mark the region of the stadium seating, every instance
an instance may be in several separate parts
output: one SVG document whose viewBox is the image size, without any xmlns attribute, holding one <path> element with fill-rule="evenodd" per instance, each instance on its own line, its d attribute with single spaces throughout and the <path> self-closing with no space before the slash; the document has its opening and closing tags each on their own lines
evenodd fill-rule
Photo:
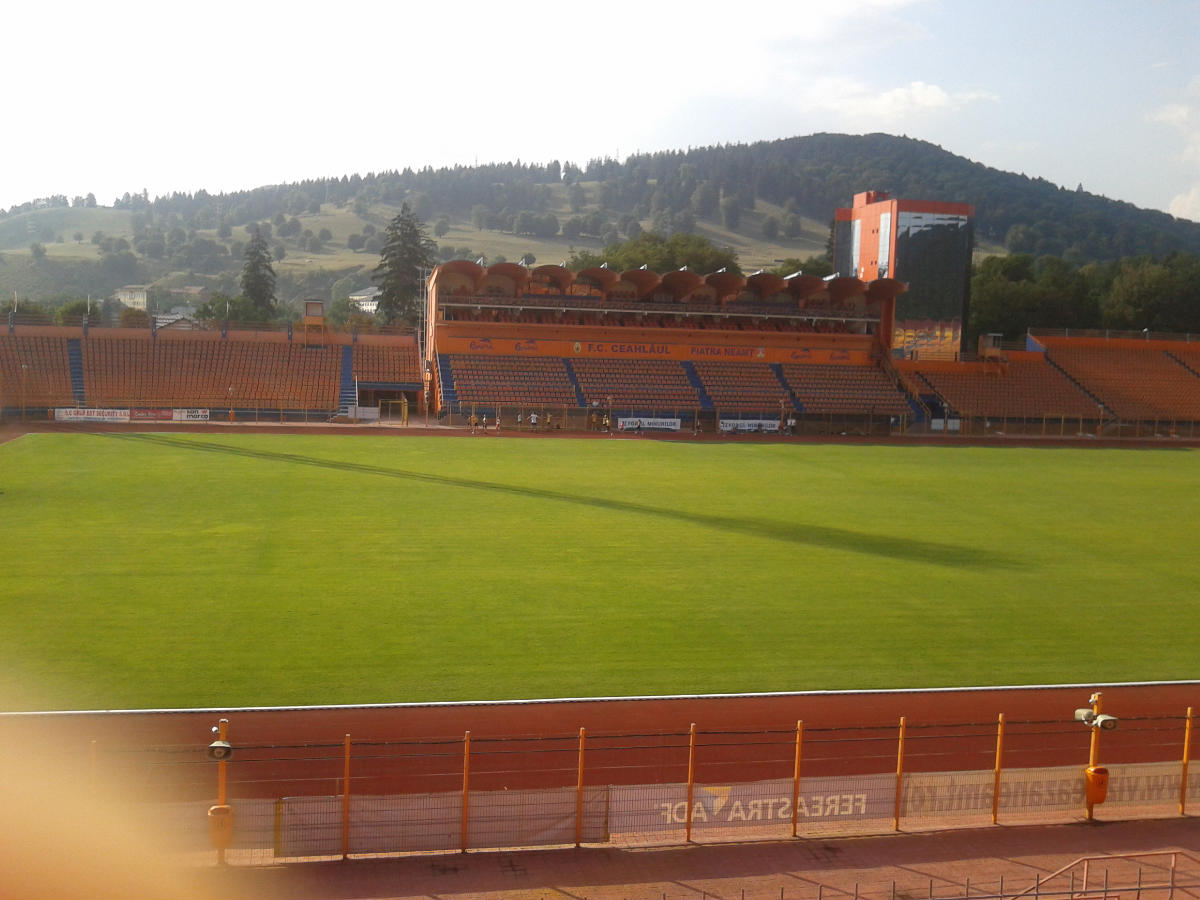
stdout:
<svg viewBox="0 0 1200 900">
<path fill-rule="evenodd" d="M 788 389 L 780 381 L 770 366 L 764 363 L 697 361 L 694 365 L 707 393 L 718 410 L 741 411 L 769 411 L 777 415 L 781 410 L 781 401 L 789 409 L 794 408 Z"/>
<path fill-rule="evenodd" d="M 422 377 L 415 344 L 398 347 L 357 343 L 353 350 L 353 377 L 358 381 L 378 383 L 421 383 Z"/>
<path fill-rule="evenodd" d="M 610 401 L 613 409 L 670 410 L 683 408 L 692 409 L 701 405 L 697 388 L 690 381 L 681 363 L 675 360 L 578 358 L 571 362 L 587 405 L 606 405 Z"/>
<path fill-rule="evenodd" d="M 82 343 L 86 400 L 89 406 L 181 406 L 263 408 L 294 410 L 329 410 L 336 407 L 339 379 L 340 347 L 276 341 L 267 342 L 211 337 L 111 337 L 95 331 Z"/>
<path fill-rule="evenodd" d="M 1047 356 L 1102 402 L 1115 415 L 1123 420 L 1200 421 L 1200 377 L 1196 373 L 1200 369 L 1188 367 L 1187 360 L 1195 352 L 1184 349 L 1173 352 L 1147 341 L 1145 346 L 1096 345 L 1064 343 L 1055 345 L 1047 350 Z"/>
<path fill-rule="evenodd" d="M 66 337 L 0 334 L 0 407 L 16 408 L 70 406 L 75 405 L 69 373 L 67 342 Z"/>
<path fill-rule="evenodd" d="M 563 360 L 556 357 L 478 356 L 453 354 L 449 357 L 454 386 L 459 402 L 465 404 L 481 404 L 578 406 L 578 399 Z"/>
<path fill-rule="evenodd" d="M 904 396 L 884 371 L 876 366 L 843 365 L 782 364 L 782 372 L 805 414 L 887 415 L 891 416 L 910 415 L 912 411 Z"/>
<path fill-rule="evenodd" d="M 348 336 L 326 336 L 327 343 L 308 345 L 277 332 L 186 332 L 20 326 L 0 335 L 0 406 L 8 410 L 83 405 L 91 407 L 197 407 L 333 412 L 349 379 L 375 386 L 404 385 L 406 390 L 422 385 L 422 363 L 414 336 L 370 335 L 351 345 Z M 458 404 L 572 408 L 599 406 L 652 414 L 714 409 L 719 414 L 778 414 L 794 409 L 806 415 L 909 416 L 914 413 L 889 361 L 867 365 L 866 336 L 824 336 L 833 325 L 816 322 L 812 356 L 789 350 L 790 359 L 831 359 L 823 363 L 702 360 L 605 358 L 570 354 L 568 341 L 580 354 L 578 330 L 555 310 L 512 307 L 496 311 L 499 341 L 538 336 L 540 350 L 561 341 L 567 357 L 466 352 L 442 353 L 439 374 Z M 969 363 L 921 358 L 893 363 L 908 389 L 960 416 L 993 419 L 1117 418 L 1128 422 L 1200 422 L 1200 346 L 1183 342 L 1046 335 L 1040 338 L 1046 352 L 1010 351 L 1001 358 Z M 649 300 L 645 314 L 629 310 L 629 340 L 642 341 L 653 328 L 678 328 L 674 343 L 702 342 L 710 348 L 727 344 L 724 334 L 703 335 L 714 327 L 770 327 L 770 323 L 653 311 Z M 567 310 L 598 326 L 600 345 L 616 332 L 613 316 L 592 310 Z M 758 356 L 781 358 L 781 346 L 805 346 L 789 335 L 772 342 L 768 335 Z M 515 324 L 527 316 L 544 326 L 535 332 Z M 746 338 L 726 346 L 745 352 Z M 832 354 L 823 348 L 851 348 Z"/>
<path fill-rule="evenodd" d="M 915 370 L 930 388 L 940 397 L 946 406 L 962 415 L 1001 418 L 1094 417 L 1098 410 L 1097 402 L 1038 355 L 1034 358 L 992 363 L 933 366 L 917 363 Z"/>
</svg>

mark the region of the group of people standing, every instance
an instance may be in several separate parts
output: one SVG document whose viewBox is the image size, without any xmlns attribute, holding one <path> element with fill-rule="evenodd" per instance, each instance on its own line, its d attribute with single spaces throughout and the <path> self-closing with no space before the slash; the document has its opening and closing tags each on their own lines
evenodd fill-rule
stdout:
<svg viewBox="0 0 1200 900">
<path fill-rule="evenodd" d="M 486 414 L 479 416 L 473 413 L 468 417 L 468 423 L 472 434 L 482 433 L 486 434 L 488 430 L 488 418 Z M 498 412 L 494 419 L 493 424 L 495 433 L 499 434 L 501 430 L 501 417 Z"/>
<path fill-rule="evenodd" d="M 523 413 L 518 412 L 515 417 L 516 429 L 522 431 L 527 423 L 530 431 L 538 431 L 540 426 L 548 431 L 555 427 L 552 414 L 546 414 L 544 424 L 537 412 L 531 412 L 526 419 Z M 478 415 L 473 412 L 468 417 L 467 422 L 472 434 L 487 434 L 489 426 L 489 420 L 486 414 Z M 502 418 L 498 410 L 491 424 L 495 433 L 500 434 L 502 427 Z M 605 426 L 607 430 L 608 417 L 605 415 Z"/>
</svg>

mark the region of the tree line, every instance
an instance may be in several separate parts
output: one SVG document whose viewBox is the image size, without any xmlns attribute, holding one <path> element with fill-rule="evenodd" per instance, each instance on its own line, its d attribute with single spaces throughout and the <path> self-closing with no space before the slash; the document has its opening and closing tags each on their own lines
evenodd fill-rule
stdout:
<svg viewBox="0 0 1200 900">
<path fill-rule="evenodd" d="M 970 336 L 997 332 L 1012 340 L 1031 328 L 1075 328 L 1187 333 L 1200 333 L 1200 255 L 1176 251 L 1160 259 L 1149 256 L 1130 257 L 1105 263 L 1074 265 L 1059 257 L 1022 254 L 988 257 L 972 271 L 969 325 Z M 903 319 L 902 295 L 898 316 Z"/>
<path fill-rule="evenodd" d="M 737 231 L 745 214 L 764 200 L 784 210 L 763 228 L 785 236 L 798 234 L 803 215 L 825 222 L 858 191 L 879 188 L 905 198 L 965 202 L 975 205 L 977 235 L 1016 253 L 1060 257 L 1076 265 L 1142 255 L 1161 257 L 1178 250 L 1200 254 L 1200 224 L 1089 193 L 1081 183 L 1070 190 L 1036 177 L 998 171 L 919 140 L 882 134 L 860 136 L 820 134 L 779 140 L 633 155 L 623 160 L 594 158 L 582 167 L 555 160 L 545 164 L 512 163 L 398 170 L 310 180 L 231 193 L 175 193 L 151 199 L 144 191 L 116 198 L 113 205 L 189 231 L 241 227 L 270 220 L 277 230 L 327 204 L 350 208 L 365 218 L 374 205 L 397 207 L 405 201 L 420 220 L 469 219 L 479 230 L 499 230 L 538 236 L 595 237 L 607 244 L 636 236 L 643 223 L 664 236 L 694 230 L 697 221 L 709 221 Z M 552 211 L 556 186 L 566 187 L 571 215 L 562 217 Z M 32 210 L 37 203 L 67 204 L 64 196 L 11 208 L 0 217 Z M 89 198 L 75 198 L 74 204 L 89 205 Z"/>
</svg>

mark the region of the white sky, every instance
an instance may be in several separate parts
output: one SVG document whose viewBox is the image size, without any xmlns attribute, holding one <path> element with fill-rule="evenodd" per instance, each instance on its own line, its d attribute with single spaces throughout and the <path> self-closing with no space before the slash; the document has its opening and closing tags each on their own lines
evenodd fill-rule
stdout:
<svg viewBox="0 0 1200 900">
<path fill-rule="evenodd" d="M 352 2 L 347 4 L 212 0 L 202 3 L 61 0 L 8 5 L 0 54 L 5 83 L 0 179 L 0 209 L 50 194 L 95 195 L 103 206 L 127 192 L 230 191 L 315 177 L 493 161 L 586 163 L 589 158 L 829 132 L 906 134 L 982 163 L 1200 221 L 1200 1 L 1008 0 L 796 0 L 721 4 L 630 2 Z"/>
</svg>

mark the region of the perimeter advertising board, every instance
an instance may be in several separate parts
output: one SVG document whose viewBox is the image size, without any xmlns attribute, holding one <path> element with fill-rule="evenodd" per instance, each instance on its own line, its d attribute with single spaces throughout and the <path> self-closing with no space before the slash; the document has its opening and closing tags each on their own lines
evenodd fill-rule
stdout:
<svg viewBox="0 0 1200 900">
<path fill-rule="evenodd" d="M 617 417 L 616 421 L 618 430 L 636 432 L 645 430 L 666 431 L 680 431 L 682 421 L 678 418 L 664 417 Z"/>
<path fill-rule="evenodd" d="M 105 408 L 55 408 L 54 417 L 56 421 L 81 423 L 88 422 L 120 423 L 137 422 L 210 422 L 210 410 L 205 408 L 158 408 L 113 409 Z"/>
<path fill-rule="evenodd" d="M 135 408 L 130 410 L 130 415 L 129 417 L 131 421 L 173 421 L 174 410 L 170 408 Z"/>
<path fill-rule="evenodd" d="M 130 409 L 84 408 L 55 408 L 54 417 L 56 421 L 79 423 L 88 422 L 123 423 L 130 421 Z"/>
<path fill-rule="evenodd" d="M 353 796 L 350 801 L 349 852 L 429 851 L 487 847 L 564 845 L 578 839 L 587 843 L 614 842 L 633 846 L 681 842 L 689 822 L 694 841 L 790 836 L 794 819 L 798 835 L 882 833 L 894 829 L 895 816 L 923 827 L 988 825 L 994 800 L 1002 822 L 1026 819 L 1068 821 L 1081 814 L 1084 806 L 1083 765 L 1040 769 L 1002 770 L 998 794 L 994 770 L 905 774 L 898 809 L 895 773 L 838 777 L 788 778 L 750 782 L 693 785 L 689 806 L 687 783 L 587 786 L 580 795 L 574 787 L 470 792 L 467 834 L 463 836 L 462 792 Z M 259 802 L 258 815 L 241 815 L 237 838 L 240 846 L 273 846 L 279 856 L 337 855 L 342 851 L 343 799 L 339 796 L 284 797 L 274 802 L 274 815 L 267 812 L 272 800 L 241 801 L 244 812 Z M 1111 766 L 1109 797 L 1103 808 L 1113 808 L 1114 815 L 1157 814 L 1178 809 L 1181 771 L 1179 762 Z M 205 845 L 202 806 L 191 817 L 197 849 Z M 1200 773 L 1189 774 L 1187 796 L 1200 801 Z"/>
<path fill-rule="evenodd" d="M 719 424 L 721 432 L 779 433 L 781 423 L 776 419 L 722 419 Z"/>
</svg>

